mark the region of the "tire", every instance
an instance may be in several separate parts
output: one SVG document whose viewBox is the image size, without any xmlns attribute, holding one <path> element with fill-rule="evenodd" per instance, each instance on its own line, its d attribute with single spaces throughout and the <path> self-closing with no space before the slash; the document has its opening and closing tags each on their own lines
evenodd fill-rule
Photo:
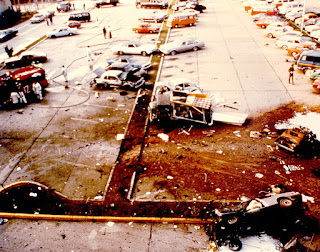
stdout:
<svg viewBox="0 0 320 252">
<path fill-rule="evenodd" d="M 273 34 L 272 33 L 268 33 L 267 36 L 269 38 L 273 38 Z"/>
<path fill-rule="evenodd" d="M 147 52 L 144 51 L 140 54 L 143 56 L 147 56 Z"/>
<path fill-rule="evenodd" d="M 68 35 L 70 36 L 74 34 L 70 33 Z"/>
<path fill-rule="evenodd" d="M 291 207 L 293 205 L 293 201 L 291 199 L 287 198 L 283 198 L 279 200 L 279 203 L 280 207 Z"/>
<path fill-rule="evenodd" d="M 297 52 L 292 52 L 291 56 L 295 58 L 295 60 L 298 54 Z"/>
<path fill-rule="evenodd" d="M 179 27 L 177 23 L 174 27 L 177 28 Z"/>
<path fill-rule="evenodd" d="M 123 55 L 124 54 L 123 51 L 118 51 L 119 56 L 120 55 Z"/>
<path fill-rule="evenodd" d="M 154 32 L 151 30 L 148 32 L 151 34 Z"/>
<path fill-rule="evenodd" d="M 235 239 L 230 239 L 230 241 L 228 245 L 230 249 L 230 250 L 235 251 L 240 251 L 242 249 L 242 245 L 241 241 L 237 238 L 233 238 Z"/>
<path fill-rule="evenodd" d="M 191 49 L 194 51 L 198 51 L 200 49 L 196 46 Z"/>
<path fill-rule="evenodd" d="M 138 33 L 140 31 L 136 30 L 135 29 L 135 33 Z"/>
<path fill-rule="evenodd" d="M 264 29 L 267 27 L 265 25 L 261 25 L 261 28 Z"/>
<path fill-rule="evenodd" d="M 170 52 L 170 56 L 171 54 L 172 56 L 176 55 L 177 52 L 174 50 Z"/>
<path fill-rule="evenodd" d="M 282 48 L 282 49 L 286 49 L 285 50 L 289 47 L 287 45 L 283 45 Z"/>
<path fill-rule="evenodd" d="M 51 38 L 56 38 L 56 36 L 54 35 L 52 35 Z"/>
</svg>

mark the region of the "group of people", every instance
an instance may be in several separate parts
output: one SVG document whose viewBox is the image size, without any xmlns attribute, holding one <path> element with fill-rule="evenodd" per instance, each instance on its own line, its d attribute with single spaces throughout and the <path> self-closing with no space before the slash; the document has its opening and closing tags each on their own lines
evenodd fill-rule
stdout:
<svg viewBox="0 0 320 252">
<path fill-rule="evenodd" d="M 107 30 L 104 26 L 102 30 L 103 32 L 104 37 L 106 40 L 108 34 L 108 38 L 111 39 L 112 37 L 110 26 L 109 25 Z"/>
<path fill-rule="evenodd" d="M 10 95 L 10 97 L 12 104 L 27 104 L 27 100 L 21 84 L 19 83 L 16 90 L 11 92 Z M 32 90 L 39 101 L 43 100 L 42 89 L 42 87 L 40 83 L 38 82 L 33 82 L 32 86 Z"/>
</svg>

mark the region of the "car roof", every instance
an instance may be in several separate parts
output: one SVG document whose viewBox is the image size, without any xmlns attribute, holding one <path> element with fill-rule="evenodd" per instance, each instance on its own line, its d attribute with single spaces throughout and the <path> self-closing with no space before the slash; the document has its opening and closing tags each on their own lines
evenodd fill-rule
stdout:
<svg viewBox="0 0 320 252">
<path fill-rule="evenodd" d="M 320 52 L 316 50 L 310 50 L 302 52 L 302 54 L 300 55 L 313 56 L 320 57 Z"/>
</svg>

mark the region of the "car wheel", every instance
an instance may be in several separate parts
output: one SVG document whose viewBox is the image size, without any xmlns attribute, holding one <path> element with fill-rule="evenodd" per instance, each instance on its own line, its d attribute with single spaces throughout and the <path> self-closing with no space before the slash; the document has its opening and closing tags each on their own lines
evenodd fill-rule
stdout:
<svg viewBox="0 0 320 252">
<path fill-rule="evenodd" d="M 140 54 L 142 54 L 142 56 L 147 56 L 147 52 L 144 51 Z"/>
<path fill-rule="evenodd" d="M 267 27 L 265 25 L 261 25 L 261 28 L 265 29 Z"/>
<path fill-rule="evenodd" d="M 178 28 L 179 27 L 177 23 L 175 26 L 175 28 Z"/>
<path fill-rule="evenodd" d="M 74 34 L 70 33 L 68 35 L 70 36 Z"/>
<path fill-rule="evenodd" d="M 51 38 L 56 38 L 56 36 L 54 35 L 52 35 Z"/>
<path fill-rule="evenodd" d="M 268 33 L 267 36 L 269 38 L 273 38 L 273 34 L 272 33 Z"/>
<path fill-rule="evenodd" d="M 285 50 L 289 47 L 287 45 L 283 45 L 282 48 L 282 49 L 286 49 Z"/>
<path fill-rule="evenodd" d="M 194 51 L 196 51 L 200 49 L 196 46 L 191 49 Z"/>
<path fill-rule="evenodd" d="M 118 51 L 119 56 L 120 55 L 123 55 L 124 54 L 123 51 Z"/>
<path fill-rule="evenodd" d="M 148 32 L 152 34 L 154 32 L 151 30 Z"/>
<path fill-rule="evenodd" d="M 140 31 L 136 30 L 134 31 L 137 33 Z"/>
<path fill-rule="evenodd" d="M 296 52 L 292 52 L 291 56 L 295 58 L 296 60 L 298 53 Z"/>
<path fill-rule="evenodd" d="M 230 239 L 230 241 L 228 245 L 230 249 L 230 250 L 235 251 L 240 251 L 242 249 L 242 245 L 241 241 L 237 238 L 233 238 L 235 239 Z"/>
<path fill-rule="evenodd" d="M 174 56 L 174 54 L 175 56 L 177 52 L 173 50 L 173 51 L 170 52 L 170 55 Z"/>
<path fill-rule="evenodd" d="M 280 207 L 291 207 L 293 205 L 293 201 L 291 199 L 285 198 L 283 198 L 279 200 L 279 203 Z"/>
</svg>

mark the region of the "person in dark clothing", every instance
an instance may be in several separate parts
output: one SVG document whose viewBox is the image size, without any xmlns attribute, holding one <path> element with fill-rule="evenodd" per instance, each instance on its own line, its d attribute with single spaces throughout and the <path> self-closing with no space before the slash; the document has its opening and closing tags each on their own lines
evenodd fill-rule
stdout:
<svg viewBox="0 0 320 252">
<path fill-rule="evenodd" d="M 294 85 L 293 77 L 294 69 L 294 64 L 292 64 L 288 71 L 289 71 L 289 84 L 292 83 L 290 84 Z"/>
<path fill-rule="evenodd" d="M 6 54 L 7 52 L 8 57 L 12 57 L 13 53 L 13 49 L 11 46 L 10 50 L 6 44 L 5 48 Z"/>
<path fill-rule="evenodd" d="M 104 38 L 106 39 L 106 36 L 107 32 L 105 27 L 104 26 L 102 31 L 103 31 Z"/>
</svg>

